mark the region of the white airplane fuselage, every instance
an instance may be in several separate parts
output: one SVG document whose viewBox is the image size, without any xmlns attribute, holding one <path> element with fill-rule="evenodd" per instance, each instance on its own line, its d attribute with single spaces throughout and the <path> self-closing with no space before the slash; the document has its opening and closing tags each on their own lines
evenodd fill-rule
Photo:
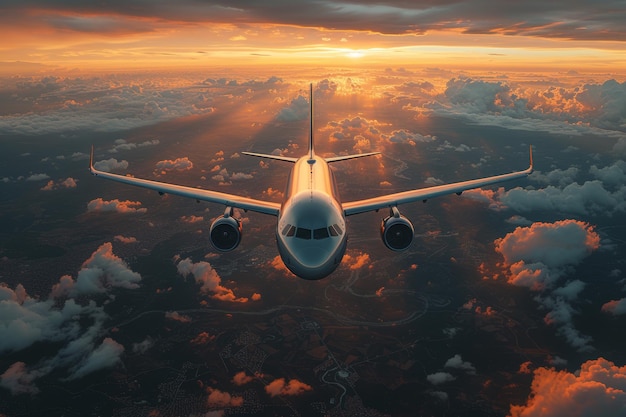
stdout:
<svg viewBox="0 0 626 417">
<path fill-rule="evenodd" d="M 347 247 L 347 236 L 344 213 L 339 198 L 333 173 L 326 160 L 313 154 L 298 159 L 293 168 L 289 177 L 285 193 L 285 198 L 279 213 L 276 232 L 276 237 L 279 254 L 285 266 L 296 275 L 305 279 L 314 280 L 323 278 L 332 273 L 341 262 Z"/>
</svg>

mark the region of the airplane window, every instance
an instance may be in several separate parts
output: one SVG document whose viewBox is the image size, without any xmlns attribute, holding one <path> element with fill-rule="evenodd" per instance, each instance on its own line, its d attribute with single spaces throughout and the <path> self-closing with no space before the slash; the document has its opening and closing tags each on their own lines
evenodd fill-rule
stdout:
<svg viewBox="0 0 626 417">
<path fill-rule="evenodd" d="M 296 227 L 291 225 L 287 233 L 286 234 L 287 237 L 293 237 L 296 231 Z"/>
<path fill-rule="evenodd" d="M 296 234 L 296 238 L 307 239 L 311 239 L 311 229 L 301 228 L 297 228 Z"/>
<path fill-rule="evenodd" d="M 334 236 L 332 237 L 338 236 L 338 234 L 334 227 L 332 225 L 328 227 L 328 231 L 330 232 L 330 236 Z"/>
<path fill-rule="evenodd" d="M 339 235 L 343 234 L 343 230 L 336 224 L 333 225 L 333 226 L 336 230 Z"/>
<path fill-rule="evenodd" d="M 314 239 L 318 240 L 328 238 L 329 236 L 329 232 L 327 228 L 320 228 L 314 230 L 313 235 Z"/>
<path fill-rule="evenodd" d="M 287 235 L 287 234 L 289 230 L 292 226 L 289 224 L 288 224 L 283 228 L 282 233 L 283 235 Z"/>
</svg>

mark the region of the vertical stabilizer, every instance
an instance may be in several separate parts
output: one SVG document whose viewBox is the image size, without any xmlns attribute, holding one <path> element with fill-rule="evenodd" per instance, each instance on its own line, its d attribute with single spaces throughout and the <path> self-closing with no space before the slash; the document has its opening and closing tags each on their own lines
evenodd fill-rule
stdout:
<svg viewBox="0 0 626 417">
<path fill-rule="evenodd" d="M 313 118 L 314 120 L 313 101 L 313 85 L 311 82 L 310 87 L 310 93 L 309 97 L 310 103 L 310 125 L 309 148 L 309 158 L 311 161 L 314 157 L 314 146 L 313 139 L 314 127 L 314 123 Z"/>
</svg>

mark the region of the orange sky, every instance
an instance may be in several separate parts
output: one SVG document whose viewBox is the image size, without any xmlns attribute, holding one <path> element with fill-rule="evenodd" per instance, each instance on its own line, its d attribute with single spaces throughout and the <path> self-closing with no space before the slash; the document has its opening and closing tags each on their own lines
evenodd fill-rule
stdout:
<svg viewBox="0 0 626 417">
<path fill-rule="evenodd" d="M 472 70 L 546 70 L 617 73 L 626 67 L 626 31 L 621 27 L 626 11 L 581 1 L 574 6 L 566 1 L 544 2 L 526 2 L 523 10 L 514 5 L 495 5 L 485 0 L 476 0 L 454 3 L 444 0 L 433 0 L 422 6 L 390 1 L 384 5 L 374 2 L 332 2 L 317 0 L 285 3 L 279 0 L 257 3 L 250 1 L 229 2 L 184 0 L 177 3 L 155 0 L 147 4 L 135 0 L 107 2 L 107 6 L 87 5 L 77 7 L 70 1 L 55 0 L 49 1 L 26 0 L 0 7 L 0 58 L 6 72 L 23 70 L 13 62 L 44 65 L 67 70 L 83 70 L 175 67 L 190 68 L 213 66 L 292 66 L 296 65 L 325 66 L 373 65 L 390 66 L 443 66 Z"/>
</svg>

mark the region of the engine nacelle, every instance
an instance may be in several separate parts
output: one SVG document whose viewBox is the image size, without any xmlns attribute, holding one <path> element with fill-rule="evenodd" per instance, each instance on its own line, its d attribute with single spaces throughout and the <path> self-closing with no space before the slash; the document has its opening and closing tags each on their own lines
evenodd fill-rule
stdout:
<svg viewBox="0 0 626 417">
<path fill-rule="evenodd" d="M 412 243 L 414 236 L 414 228 L 411 222 L 405 217 L 401 215 L 396 207 L 392 207 L 390 211 L 390 215 L 383 220 L 381 226 L 381 237 L 386 247 L 394 251 L 402 251 L 407 249 Z"/>
<path fill-rule="evenodd" d="M 228 252 L 233 250 L 240 244 L 242 233 L 242 226 L 241 221 L 233 217 L 232 216 L 232 208 L 228 207 L 225 212 L 224 216 L 217 219 L 212 223 L 210 230 L 210 239 L 213 246 L 218 250 L 222 252 Z"/>
</svg>

